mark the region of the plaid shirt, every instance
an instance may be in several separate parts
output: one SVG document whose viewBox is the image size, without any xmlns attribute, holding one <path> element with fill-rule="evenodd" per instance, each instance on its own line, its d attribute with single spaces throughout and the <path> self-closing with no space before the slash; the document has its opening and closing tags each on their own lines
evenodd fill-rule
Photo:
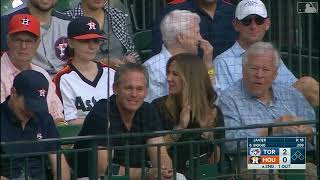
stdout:
<svg viewBox="0 0 320 180">
<path fill-rule="evenodd" d="M 222 111 L 224 117 L 225 127 L 236 127 L 255 124 L 275 123 L 275 120 L 285 115 L 291 115 L 301 117 L 305 120 L 315 120 L 315 114 L 313 109 L 303 95 L 291 85 L 283 83 L 284 84 L 274 83 L 272 85 L 272 99 L 269 105 L 266 105 L 250 94 L 250 93 L 245 86 L 242 78 L 233 85 L 221 92 L 221 95 L 218 104 Z M 226 138 L 242 138 L 259 136 L 261 129 L 252 129 L 230 130 L 226 131 Z M 232 143 L 226 143 L 227 150 L 232 151 L 236 149 L 236 144 Z M 245 148 L 246 142 L 241 141 L 241 148 Z M 290 131 L 285 133 L 290 134 Z"/>
<path fill-rule="evenodd" d="M 240 45 L 237 40 L 233 46 L 215 58 L 215 60 L 213 61 L 215 69 L 216 75 L 216 89 L 219 93 L 232 85 L 237 81 L 242 78 L 242 57 L 245 52 L 245 51 Z M 277 83 L 281 84 L 285 83 L 290 85 L 296 83 L 297 79 L 281 60 L 279 65 L 277 78 L 275 79 L 275 83 Z"/>
<path fill-rule="evenodd" d="M 1 103 L 5 101 L 6 97 L 10 95 L 11 88 L 13 84 L 13 81 L 16 75 L 18 75 L 21 71 L 14 66 L 10 60 L 6 52 L 1 57 Z M 55 86 L 52 81 L 48 73 L 43 69 L 38 66 L 31 64 L 31 69 L 37 71 L 41 73 L 46 77 L 49 82 L 49 88 L 48 92 L 47 101 L 49 112 L 53 117 L 53 119 L 61 118 L 65 118 L 63 116 L 63 107 L 61 102 L 55 92 Z"/>
<path fill-rule="evenodd" d="M 121 11 L 115 8 L 114 8 L 107 5 L 104 8 L 105 12 L 107 15 L 109 20 L 112 27 L 112 29 L 115 35 L 126 49 L 127 53 L 131 52 L 135 52 L 135 47 L 131 37 L 129 34 L 129 31 L 127 27 L 126 20 L 126 14 L 125 14 Z M 64 12 L 67 16 L 74 18 L 84 16 L 84 15 L 81 3 L 79 3 L 78 6 L 71 10 Z"/>
<path fill-rule="evenodd" d="M 154 56 L 149 59 L 143 64 L 146 68 L 148 70 L 149 76 L 149 86 L 148 95 L 145 99 L 146 102 L 151 102 L 155 99 L 164 96 L 168 94 L 168 86 L 166 72 L 166 65 L 170 57 L 172 57 L 172 56 L 166 47 L 163 44 L 162 49 L 162 51 L 158 54 Z"/>
</svg>

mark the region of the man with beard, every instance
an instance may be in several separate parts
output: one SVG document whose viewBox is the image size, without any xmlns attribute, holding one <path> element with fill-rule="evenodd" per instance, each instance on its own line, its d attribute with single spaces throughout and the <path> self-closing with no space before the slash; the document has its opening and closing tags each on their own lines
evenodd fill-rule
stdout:
<svg viewBox="0 0 320 180">
<path fill-rule="evenodd" d="M 25 14 L 23 13 L 31 14 L 39 20 L 41 24 L 41 32 L 40 39 L 41 41 L 34 57 L 33 58 L 32 63 L 39 66 L 47 71 L 51 76 L 61 69 L 65 64 L 67 59 L 64 52 L 65 48 L 67 44 L 67 28 L 70 18 L 57 11 L 53 9 L 57 1 L 58 0 L 29 0 L 26 7 L 10 14 L 1 17 L 2 24 L 8 24 L 11 18 L 16 14 Z M 8 26 L 1 26 L 1 51 L 5 51 L 8 49 L 7 42 Z"/>
<path fill-rule="evenodd" d="M 153 54 L 157 54 L 161 51 L 161 47 L 163 43 L 162 38 L 162 34 L 160 31 L 160 23 L 165 16 L 169 13 L 174 10 L 188 10 L 192 12 L 197 14 L 201 19 L 200 24 L 200 33 L 203 38 L 204 39 L 210 42 L 213 47 L 213 57 L 215 57 L 226 50 L 233 45 L 236 40 L 237 34 L 232 25 L 232 20 L 234 19 L 235 7 L 231 4 L 223 0 L 190 0 L 180 4 L 171 5 L 167 6 L 160 14 L 158 18 L 154 24 L 152 30 Z"/>
</svg>

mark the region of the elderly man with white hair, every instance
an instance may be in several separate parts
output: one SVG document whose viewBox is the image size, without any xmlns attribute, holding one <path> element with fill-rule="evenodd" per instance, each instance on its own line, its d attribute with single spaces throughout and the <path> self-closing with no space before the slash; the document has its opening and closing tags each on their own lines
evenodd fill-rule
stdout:
<svg viewBox="0 0 320 180">
<path fill-rule="evenodd" d="M 281 65 L 281 61 L 279 53 L 271 43 L 265 42 L 257 42 L 248 47 L 242 58 L 242 71 L 243 77 L 237 81 L 231 86 L 221 92 L 218 104 L 221 109 L 223 114 L 225 127 L 235 127 L 246 126 L 256 124 L 263 124 L 285 122 L 293 122 L 299 120 L 315 120 L 316 118 L 314 110 L 302 93 L 298 90 L 289 84 L 283 83 L 274 83 L 279 75 L 279 69 Z M 308 143 L 307 148 L 313 149 L 316 144 L 313 140 L 314 127 L 309 125 L 302 125 L 298 126 L 290 126 L 272 127 L 273 135 L 290 136 L 306 136 Z M 250 129 L 226 130 L 226 139 L 254 137 L 264 137 L 268 136 L 268 128 L 256 128 Z M 248 173 L 246 161 L 246 156 L 243 156 L 240 164 L 241 172 L 244 176 L 240 178 L 251 180 L 252 178 L 251 173 Z M 306 174 L 311 177 L 315 175 L 316 169 L 315 165 L 311 163 L 306 163 Z M 229 142 L 225 144 L 225 150 L 229 152 L 235 152 L 239 151 L 235 142 Z M 262 170 L 258 170 L 256 179 L 262 180 L 269 179 L 268 171 Z M 240 151 L 246 150 L 246 141 L 240 141 Z"/>
<path fill-rule="evenodd" d="M 241 0 L 236 7 L 235 18 L 233 22 L 235 30 L 240 33 L 238 39 L 233 46 L 215 58 L 214 63 L 217 78 L 216 89 L 219 93 L 225 89 L 233 85 L 235 82 L 243 77 L 242 70 L 242 57 L 249 46 L 257 42 L 262 41 L 266 33 L 269 29 L 271 25 L 271 21 L 266 8 L 263 2 L 259 0 Z M 319 106 L 319 82 L 309 76 L 305 76 L 297 79 L 289 69 L 285 65 L 281 59 L 278 71 L 278 75 L 274 82 L 280 84 L 289 84 L 293 86 L 297 89 L 304 95 L 311 105 L 315 106 Z"/>
<path fill-rule="evenodd" d="M 202 38 L 200 34 L 200 29 L 199 25 L 200 21 L 200 17 L 196 14 L 186 10 L 174 10 L 165 16 L 161 23 L 160 27 L 164 43 L 161 52 L 147 60 L 144 64 L 148 70 L 150 75 L 149 79 L 150 81 L 149 94 L 146 98 L 147 103 L 152 101 L 152 100 L 157 98 L 168 94 L 168 87 L 166 79 L 166 65 L 169 58 L 174 55 L 187 52 L 190 53 L 197 54 L 202 57 L 207 67 L 209 72 L 213 71 L 212 56 L 213 48 L 210 43 Z"/>
</svg>

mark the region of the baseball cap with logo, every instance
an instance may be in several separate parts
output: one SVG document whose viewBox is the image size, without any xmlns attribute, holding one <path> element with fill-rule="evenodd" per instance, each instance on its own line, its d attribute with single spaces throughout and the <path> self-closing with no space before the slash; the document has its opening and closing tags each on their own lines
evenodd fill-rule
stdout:
<svg viewBox="0 0 320 180">
<path fill-rule="evenodd" d="M 10 20 L 8 29 L 8 33 L 11 34 L 19 32 L 29 32 L 37 36 L 38 38 L 40 35 L 40 22 L 33 16 L 29 14 L 15 14 Z"/>
<path fill-rule="evenodd" d="M 26 70 L 21 72 L 15 77 L 13 82 L 13 86 L 19 94 L 23 95 L 26 107 L 31 111 L 34 112 L 48 112 L 47 98 L 47 94 L 49 85 L 49 83 L 45 76 L 41 73 L 37 71 L 31 70 Z"/>
<path fill-rule="evenodd" d="M 236 8 L 235 17 L 239 20 L 241 20 L 250 15 L 254 15 L 252 14 L 258 15 L 264 18 L 267 18 L 267 11 L 265 6 L 263 2 L 259 0 L 243 0 L 239 2 Z"/>
<path fill-rule="evenodd" d="M 101 33 L 99 25 L 99 23 L 93 18 L 85 16 L 83 16 L 75 19 L 70 22 L 67 29 L 68 38 L 73 39 L 81 40 L 96 39 L 106 39 L 106 37 L 102 36 Z"/>
</svg>

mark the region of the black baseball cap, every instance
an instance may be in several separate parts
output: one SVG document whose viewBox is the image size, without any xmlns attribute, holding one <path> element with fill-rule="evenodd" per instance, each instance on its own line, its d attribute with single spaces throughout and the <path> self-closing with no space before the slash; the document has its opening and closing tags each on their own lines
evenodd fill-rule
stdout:
<svg viewBox="0 0 320 180">
<path fill-rule="evenodd" d="M 26 70 L 21 72 L 15 77 L 13 82 L 13 86 L 19 94 L 23 95 L 24 97 L 25 104 L 28 109 L 33 112 L 48 112 L 47 97 L 49 83 L 45 76 L 41 73 L 37 71 L 31 70 Z"/>
<path fill-rule="evenodd" d="M 81 40 L 96 39 L 108 39 L 102 35 L 101 36 L 101 31 L 99 25 L 99 23 L 93 18 L 85 16 L 81 16 L 71 21 L 68 26 L 67 30 L 68 38 L 71 39 Z"/>
</svg>

